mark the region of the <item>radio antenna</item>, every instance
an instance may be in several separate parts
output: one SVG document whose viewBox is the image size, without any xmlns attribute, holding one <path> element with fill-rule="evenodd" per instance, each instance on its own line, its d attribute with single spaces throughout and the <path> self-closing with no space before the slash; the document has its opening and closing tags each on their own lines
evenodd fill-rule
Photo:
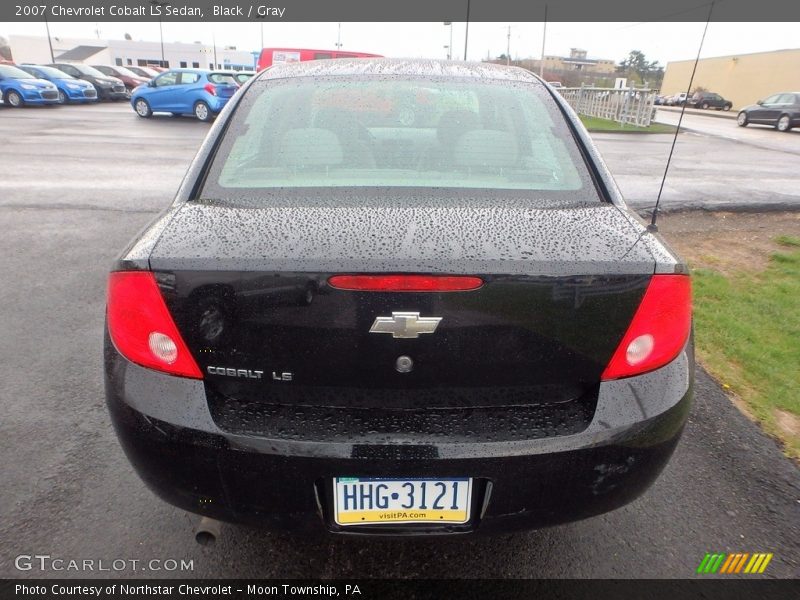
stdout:
<svg viewBox="0 0 800 600">
<path fill-rule="evenodd" d="M 694 78 L 697 68 L 704 41 L 716 0 L 712 0 L 710 4 L 709 10 L 703 33 L 700 42 L 697 54 L 689 82 L 686 92 L 686 96 L 683 102 L 677 126 L 674 135 L 670 151 L 662 179 L 652 215 L 651 222 L 647 227 L 648 231 L 654 232 L 658 232 L 657 222 L 658 212 L 660 201 L 676 143 L 678 134 L 679 134 L 689 95 L 691 91 Z"/>
</svg>

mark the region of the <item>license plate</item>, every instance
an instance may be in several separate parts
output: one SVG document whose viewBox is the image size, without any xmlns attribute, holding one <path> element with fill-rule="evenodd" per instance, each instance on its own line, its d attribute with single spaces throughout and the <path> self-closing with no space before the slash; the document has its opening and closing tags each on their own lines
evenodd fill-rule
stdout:
<svg viewBox="0 0 800 600">
<path fill-rule="evenodd" d="M 469 520 L 472 486 L 472 478 L 452 478 L 444 479 L 422 478 L 396 479 L 378 478 L 339 477 L 334 479 L 334 515 L 336 523 L 342 525 L 404 523 L 465 523 Z"/>
</svg>

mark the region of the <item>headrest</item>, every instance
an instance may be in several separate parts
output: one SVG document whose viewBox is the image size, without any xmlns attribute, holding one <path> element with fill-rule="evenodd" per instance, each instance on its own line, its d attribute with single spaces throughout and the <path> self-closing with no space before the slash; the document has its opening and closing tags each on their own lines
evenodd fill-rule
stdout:
<svg viewBox="0 0 800 600">
<path fill-rule="evenodd" d="M 491 168 L 506 167 L 515 167 L 518 157 L 518 150 L 515 137 L 508 132 L 496 130 L 475 130 L 466 132 L 458 138 L 453 153 L 453 161 L 456 166 L 469 167 L 487 167 Z"/>
<path fill-rule="evenodd" d="M 342 148 L 338 136 L 328 129 L 313 128 L 289 129 L 282 138 L 278 155 L 278 164 L 294 167 L 331 166 L 341 164 L 343 160 Z"/>
</svg>

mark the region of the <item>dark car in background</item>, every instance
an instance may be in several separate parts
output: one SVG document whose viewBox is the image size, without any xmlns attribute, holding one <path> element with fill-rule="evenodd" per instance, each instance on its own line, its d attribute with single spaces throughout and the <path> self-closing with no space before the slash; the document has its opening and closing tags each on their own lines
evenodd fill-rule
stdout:
<svg viewBox="0 0 800 600">
<path fill-rule="evenodd" d="M 232 72 L 232 75 L 238 84 L 242 85 L 245 83 L 256 74 L 254 71 L 239 71 L 235 72 Z"/>
<path fill-rule="evenodd" d="M 553 87 L 526 70 L 487 64 L 423 60 L 357 59 L 274 65 L 244 86 L 209 132 L 172 205 L 117 258 L 109 277 L 104 361 L 107 404 L 120 442 L 139 475 L 163 500 L 206 517 L 267 527 L 385 536 L 490 533 L 545 526 L 600 514 L 632 501 L 653 483 L 673 452 L 686 421 L 692 394 L 694 368 L 689 270 L 684 262 L 628 209 L 581 122 Z M 425 119 L 377 118 L 370 98 L 378 97 L 426 115 Z"/>
<path fill-rule="evenodd" d="M 128 94 L 124 84 L 120 79 L 106 75 L 90 66 L 76 63 L 53 63 L 48 65 L 64 72 L 67 74 L 90 83 L 95 87 L 99 100 L 107 100 L 116 101 L 128 99 Z"/>
<path fill-rule="evenodd" d="M 27 105 L 48 105 L 57 104 L 59 99 L 58 89 L 52 82 L 35 76 L 16 66 L 8 65 L 0 65 L 0 98 L 4 104 L 17 108 Z"/>
<path fill-rule="evenodd" d="M 737 116 L 737 124 L 742 127 L 752 124 L 758 124 L 771 125 L 780 131 L 787 132 L 796 126 L 800 126 L 800 92 L 782 92 L 768 97 L 742 109 Z"/>
<path fill-rule="evenodd" d="M 149 80 L 158 75 L 159 71 L 148 67 L 138 66 L 129 66 L 125 67 L 137 75 Z"/>
<path fill-rule="evenodd" d="M 163 73 L 147 83 L 136 88 L 131 93 L 131 105 L 140 117 L 148 118 L 155 112 L 167 112 L 177 116 L 192 114 L 201 121 L 209 121 L 217 115 L 238 89 L 239 85 L 230 73 L 196 69 L 175 69 Z"/>
<path fill-rule="evenodd" d="M 143 77 L 131 71 L 124 67 L 111 65 L 91 65 L 96 69 L 105 75 L 116 78 L 122 81 L 128 91 L 129 92 L 140 85 L 147 83 L 150 79 L 150 77 Z"/>
<path fill-rule="evenodd" d="M 687 107 L 703 109 L 713 108 L 717 110 L 722 110 L 729 111 L 733 106 L 731 101 L 725 99 L 719 94 L 711 92 L 696 92 L 686 102 Z"/>
<path fill-rule="evenodd" d="M 18 67 L 35 77 L 49 81 L 55 85 L 58 91 L 58 102 L 61 104 L 74 103 L 84 103 L 97 102 L 98 98 L 96 88 L 90 83 L 73 77 L 56 68 L 47 66 L 25 64 Z"/>
</svg>

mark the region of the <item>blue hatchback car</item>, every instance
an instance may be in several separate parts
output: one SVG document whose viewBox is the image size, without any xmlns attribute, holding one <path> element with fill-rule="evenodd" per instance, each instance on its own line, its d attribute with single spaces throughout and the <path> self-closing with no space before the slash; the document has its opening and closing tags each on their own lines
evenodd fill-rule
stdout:
<svg viewBox="0 0 800 600">
<path fill-rule="evenodd" d="M 73 102 L 79 103 L 96 102 L 98 98 L 96 89 L 91 83 L 74 77 L 54 67 L 24 64 L 17 67 L 37 78 L 49 81 L 55 85 L 58 91 L 58 100 L 59 104 L 65 104 Z"/>
<path fill-rule="evenodd" d="M 0 65 L 0 95 L 4 103 L 14 107 L 21 107 L 27 104 L 34 105 L 58 104 L 58 91 L 55 85 L 49 81 L 37 78 L 15 66 L 7 65 Z"/>
<path fill-rule="evenodd" d="M 235 94 L 239 87 L 231 74 L 200 69 L 175 69 L 164 72 L 147 83 L 137 87 L 131 92 L 131 105 L 140 117 L 148 118 L 155 112 L 167 112 L 177 116 L 192 114 L 201 121 L 209 121 L 220 112 L 229 99 Z"/>
</svg>

